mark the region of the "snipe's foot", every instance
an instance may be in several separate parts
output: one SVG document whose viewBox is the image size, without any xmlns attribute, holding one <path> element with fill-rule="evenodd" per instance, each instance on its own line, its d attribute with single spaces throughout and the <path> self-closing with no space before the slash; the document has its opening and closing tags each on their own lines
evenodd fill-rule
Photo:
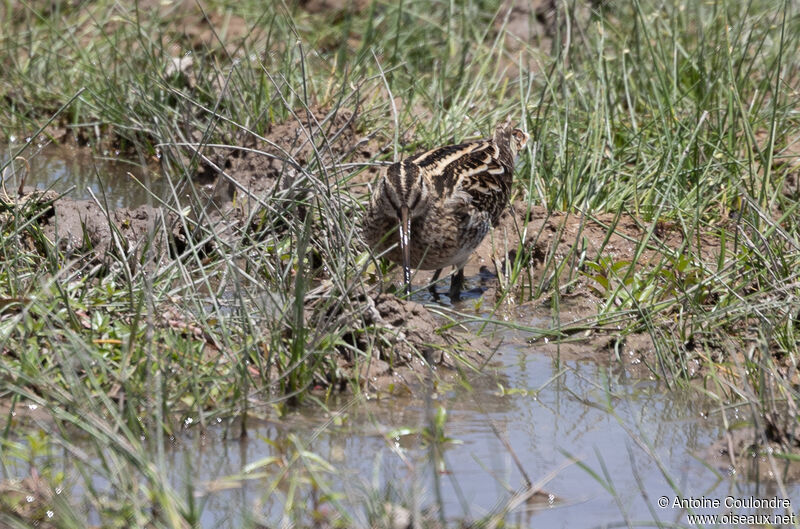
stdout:
<svg viewBox="0 0 800 529">
<path fill-rule="evenodd" d="M 435 302 L 439 302 L 440 300 L 440 296 L 439 292 L 435 289 L 435 284 L 431 284 L 430 286 L 429 284 L 428 290 L 432 297 Z"/>
</svg>

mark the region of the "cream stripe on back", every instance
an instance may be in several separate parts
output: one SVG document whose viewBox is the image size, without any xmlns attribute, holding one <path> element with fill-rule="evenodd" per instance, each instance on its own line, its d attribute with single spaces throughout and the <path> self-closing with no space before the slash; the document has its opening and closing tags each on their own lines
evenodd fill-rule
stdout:
<svg viewBox="0 0 800 529">
<path fill-rule="evenodd" d="M 478 147 L 484 145 L 479 142 L 467 144 L 464 148 L 454 152 L 440 159 L 434 161 L 430 166 L 426 167 L 426 170 L 436 173 L 443 171 L 443 169 L 453 162 L 456 161 L 466 154 L 474 151 Z M 426 153 L 421 157 L 413 160 L 413 163 L 422 166 L 426 165 L 426 161 L 433 156 L 434 156 L 442 149 L 434 149 Z"/>
</svg>

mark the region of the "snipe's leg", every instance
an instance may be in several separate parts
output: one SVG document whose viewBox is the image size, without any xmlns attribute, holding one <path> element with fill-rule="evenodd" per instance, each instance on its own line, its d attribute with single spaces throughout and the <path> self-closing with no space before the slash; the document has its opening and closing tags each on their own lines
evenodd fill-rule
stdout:
<svg viewBox="0 0 800 529">
<path fill-rule="evenodd" d="M 438 294 L 436 290 L 436 284 L 442 271 L 442 268 L 436 270 L 432 278 L 428 288 L 429 291 L 434 298 L 434 299 L 438 299 Z"/>
<path fill-rule="evenodd" d="M 458 301 L 460 298 L 460 293 L 463 286 L 464 280 L 464 275 L 463 264 L 458 266 L 456 272 L 452 275 L 451 280 L 449 292 L 449 296 L 452 301 Z"/>
</svg>

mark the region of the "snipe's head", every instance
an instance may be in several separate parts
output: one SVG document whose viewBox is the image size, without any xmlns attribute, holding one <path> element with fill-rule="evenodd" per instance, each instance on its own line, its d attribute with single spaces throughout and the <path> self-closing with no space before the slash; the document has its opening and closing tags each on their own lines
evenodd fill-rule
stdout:
<svg viewBox="0 0 800 529">
<path fill-rule="evenodd" d="M 429 189 L 426 180 L 420 175 L 419 168 L 415 163 L 401 162 L 392 165 L 388 168 L 375 191 L 371 205 L 368 222 L 387 218 L 397 221 L 406 295 L 410 295 L 411 289 L 411 279 L 410 270 L 411 266 L 412 220 L 425 215 L 428 210 Z"/>
<path fill-rule="evenodd" d="M 429 191 L 425 179 L 420 176 L 418 166 L 401 162 L 390 165 L 376 192 L 376 207 L 380 208 L 387 215 L 399 219 L 402 208 L 406 206 L 410 220 L 424 215 L 428 207 Z"/>
<path fill-rule="evenodd" d="M 512 160 L 516 158 L 517 154 L 524 148 L 529 139 L 529 135 L 520 129 L 511 127 L 510 117 L 505 122 L 500 124 L 496 127 L 493 140 L 501 149 L 509 149 Z"/>
</svg>

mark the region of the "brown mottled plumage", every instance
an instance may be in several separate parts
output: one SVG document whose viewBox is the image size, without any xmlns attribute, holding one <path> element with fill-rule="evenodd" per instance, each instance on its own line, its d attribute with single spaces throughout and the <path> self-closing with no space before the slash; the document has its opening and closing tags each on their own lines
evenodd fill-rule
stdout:
<svg viewBox="0 0 800 529">
<path fill-rule="evenodd" d="M 513 129 L 508 121 L 496 127 L 493 138 L 442 147 L 412 156 L 390 166 L 379 181 L 372 196 L 364 224 L 364 235 L 371 247 L 392 261 L 403 264 L 406 292 L 410 294 L 410 268 L 436 270 L 433 281 L 437 280 L 443 268 L 452 264 L 457 269 L 449 290 L 450 299 L 458 299 L 463 280 L 463 267 L 469 257 L 499 218 L 507 204 L 512 183 L 515 158 L 528 140 L 528 135 L 519 129 Z"/>
</svg>

